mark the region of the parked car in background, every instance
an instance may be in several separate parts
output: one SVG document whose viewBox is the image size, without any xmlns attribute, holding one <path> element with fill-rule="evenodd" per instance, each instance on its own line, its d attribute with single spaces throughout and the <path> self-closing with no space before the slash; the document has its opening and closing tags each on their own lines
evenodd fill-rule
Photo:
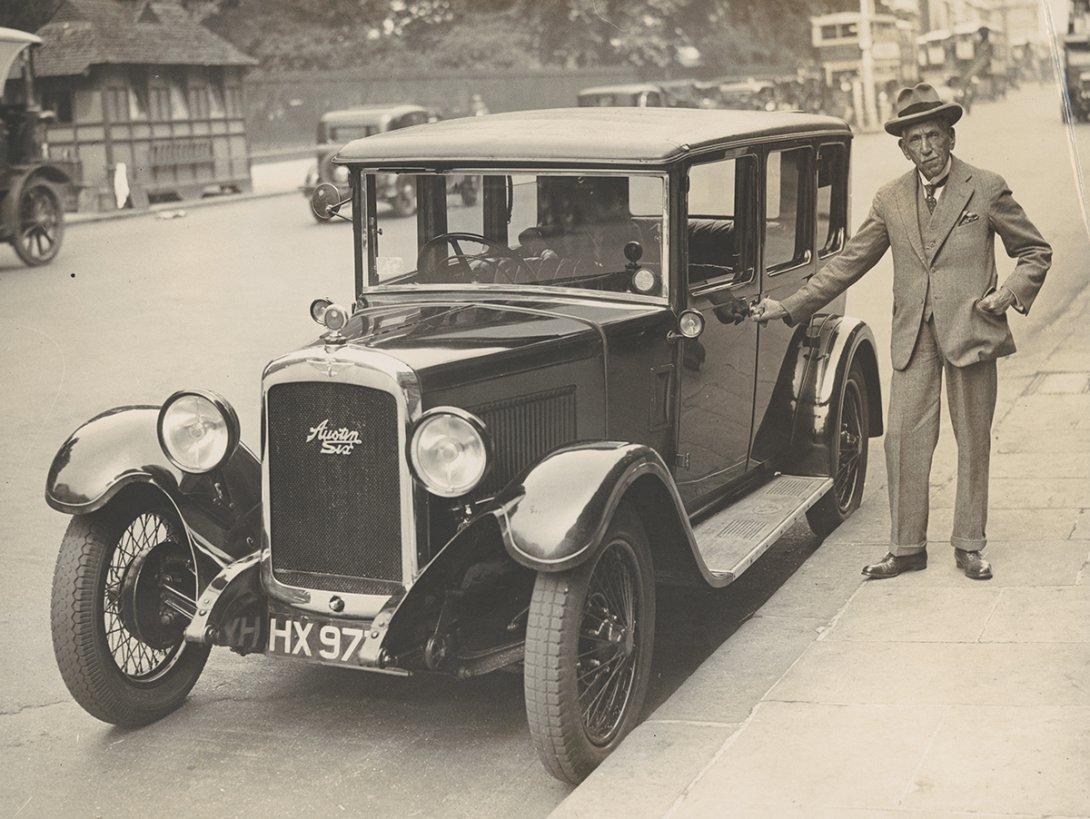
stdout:
<svg viewBox="0 0 1090 819">
<path fill-rule="evenodd" d="M 341 145 L 356 139 L 435 121 L 437 116 L 424 107 L 413 104 L 374 104 L 327 112 L 322 116 L 317 127 L 316 141 L 321 147 L 316 158 L 316 166 L 309 171 L 304 185 L 299 188 L 309 200 L 318 184 L 326 183 L 335 184 L 343 200 L 350 196 L 347 168 L 333 164 L 333 159 Z M 396 173 L 387 173 L 382 176 L 376 189 L 377 201 L 388 203 L 399 217 L 413 215 L 417 211 L 416 191 L 405 176 Z M 478 199 L 478 177 L 465 175 L 448 178 L 451 186 L 447 193 L 460 196 L 464 204 L 472 206 Z"/>
<path fill-rule="evenodd" d="M 579 92 L 577 102 L 579 107 L 663 107 L 667 104 L 665 92 L 657 85 L 645 83 L 588 87 Z"/>
<path fill-rule="evenodd" d="M 0 117 L 0 240 L 11 244 L 21 261 L 28 266 L 41 266 L 50 263 L 59 252 L 63 239 L 65 202 L 74 198 L 74 185 L 78 167 L 77 163 L 50 159 L 45 152 L 45 126 L 50 114 L 42 111 L 36 96 L 33 51 L 42 41 L 36 36 L 16 29 L 0 28 Z M 19 74 L 5 82 L 16 63 L 20 68 Z"/>
<path fill-rule="evenodd" d="M 401 129 L 354 140 L 331 163 L 347 170 L 350 204 L 331 183 L 317 187 L 312 202 L 319 219 L 351 209 L 355 297 L 350 307 L 317 298 L 310 309 L 323 334 L 298 349 L 274 357 L 262 372 L 260 451 L 241 446 L 238 417 L 225 398 L 203 389 L 180 389 L 159 406 L 121 406 L 91 419 L 63 444 L 47 474 L 46 501 L 72 517 L 53 578 L 53 640 L 62 676 L 77 702 L 99 719 L 128 727 L 153 722 L 181 706 L 213 647 L 398 675 L 430 673 L 466 678 L 507 668 L 522 673 L 531 739 L 549 772 L 572 783 L 585 778 L 638 722 L 650 680 L 657 590 L 662 584 L 727 587 L 803 516 L 824 536 L 855 511 L 863 494 L 869 439 L 883 430 L 874 338 L 864 322 L 844 314 L 844 296 L 798 327 L 745 320 L 761 297 L 783 298 L 842 251 L 847 237 L 850 130 L 841 119 L 792 113 L 613 108 L 514 112 Z M 414 188 L 421 212 L 411 221 L 369 206 L 395 172 Z M 482 174 L 480 207 L 449 207 L 449 178 Z"/>
</svg>

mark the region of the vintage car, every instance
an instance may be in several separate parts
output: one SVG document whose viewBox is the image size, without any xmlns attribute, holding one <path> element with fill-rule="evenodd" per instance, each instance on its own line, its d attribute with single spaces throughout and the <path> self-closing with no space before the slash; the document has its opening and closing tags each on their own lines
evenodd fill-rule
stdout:
<svg viewBox="0 0 1090 819">
<path fill-rule="evenodd" d="M 336 165 L 333 161 L 338 149 L 347 142 L 375 134 L 435 121 L 436 115 L 421 106 L 412 104 L 374 104 L 354 108 L 327 112 L 321 118 L 317 127 L 316 142 L 320 147 L 316 159 L 316 165 L 310 170 L 300 190 L 309 200 L 318 184 L 327 183 L 335 184 L 345 198 L 348 194 L 348 176 L 346 167 Z M 386 173 L 377 180 L 377 199 L 390 204 L 398 216 L 411 216 L 417 211 L 416 193 L 410 178 L 393 173 Z M 478 196 L 478 180 L 475 176 L 452 175 L 448 177 L 449 188 L 448 193 L 460 196 L 465 205 L 474 205 Z"/>
<path fill-rule="evenodd" d="M 63 238 L 65 202 L 74 199 L 77 164 L 73 162 L 52 160 L 45 153 L 45 130 L 49 115 L 42 111 L 36 94 L 33 55 L 34 49 L 42 43 L 39 37 L 16 29 L 0 28 L 0 88 L 3 95 L 0 104 L 0 241 L 10 243 L 21 261 L 28 266 L 40 266 L 50 263 L 59 252 Z M 16 63 L 20 64 L 19 76 L 5 80 Z"/>
<path fill-rule="evenodd" d="M 668 105 L 666 94 L 660 86 L 649 83 L 626 84 L 594 87 L 582 89 L 577 96 L 578 107 L 663 107 Z"/>
<path fill-rule="evenodd" d="M 355 301 L 349 308 L 318 298 L 310 314 L 325 330 L 310 343 L 273 359 L 262 372 L 260 449 L 241 445 L 238 417 L 224 397 L 201 389 L 181 389 L 158 406 L 119 406 L 85 423 L 62 445 L 48 473 L 47 502 L 73 517 L 61 546 L 53 587 L 53 641 L 61 673 L 75 699 L 93 716 L 122 726 L 153 722 L 179 707 L 199 676 L 211 646 L 401 675 L 431 672 L 466 677 L 504 669 L 522 671 L 531 739 L 550 773 L 574 783 L 586 776 L 637 723 L 648 687 L 659 584 L 728 587 L 804 515 L 821 536 L 838 526 L 861 503 L 870 437 L 881 434 L 881 404 L 874 340 L 866 324 L 843 313 L 843 297 L 799 326 L 746 320 L 761 295 L 782 298 L 842 250 L 847 233 L 850 131 L 841 119 L 791 113 L 615 108 L 515 112 L 425 125 L 352 141 L 334 159 L 350 175 L 347 201 L 332 184 L 316 189 L 313 205 L 322 219 L 352 211 Z M 410 178 L 421 209 L 412 221 L 375 207 L 383 174 Z M 447 207 L 449 174 L 481 174 L 481 208 Z"/>
</svg>

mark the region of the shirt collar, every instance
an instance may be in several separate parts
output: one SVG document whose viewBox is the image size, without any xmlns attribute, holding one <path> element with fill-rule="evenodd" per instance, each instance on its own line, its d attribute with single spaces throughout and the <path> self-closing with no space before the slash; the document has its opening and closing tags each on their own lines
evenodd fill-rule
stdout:
<svg viewBox="0 0 1090 819">
<path fill-rule="evenodd" d="M 937 180 L 943 180 L 948 177 L 952 167 L 952 154 L 948 159 L 943 169 L 935 178 Z M 919 170 L 918 173 L 920 184 L 925 186 L 933 183 L 925 177 Z"/>
</svg>

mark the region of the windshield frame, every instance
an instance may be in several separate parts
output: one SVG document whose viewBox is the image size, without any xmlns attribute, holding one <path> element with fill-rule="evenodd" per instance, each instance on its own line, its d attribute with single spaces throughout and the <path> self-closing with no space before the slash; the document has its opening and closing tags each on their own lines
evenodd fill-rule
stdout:
<svg viewBox="0 0 1090 819">
<path fill-rule="evenodd" d="M 434 294 L 440 292 L 507 294 L 558 295 L 662 305 L 669 305 L 671 296 L 671 257 L 672 229 L 670 215 L 672 184 L 670 171 L 660 167 L 632 166 L 603 168 L 599 166 L 517 166 L 495 167 L 485 166 L 397 167 L 385 166 L 371 167 L 361 164 L 349 164 L 353 193 L 362 189 L 362 195 L 353 197 L 354 256 L 356 260 L 356 282 L 359 295 L 390 293 Z M 403 283 L 383 284 L 378 279 L 378 251 L 381 241 L 377 207 L 376 175 L 389 173 L 435 176 L 460 175 L 488 176 L 493 175 L 611 176 L 657 178 L 662 184 L 661 231 L 661 293 L 654 295 L 549 285 L 521 284 L 448 283 L 434 284 Z"/>
</svg>

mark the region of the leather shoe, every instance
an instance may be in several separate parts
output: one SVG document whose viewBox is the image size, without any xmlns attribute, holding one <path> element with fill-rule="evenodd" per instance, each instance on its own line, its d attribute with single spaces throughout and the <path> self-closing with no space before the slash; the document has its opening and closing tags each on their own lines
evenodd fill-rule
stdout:
<svg viewBox="0 0 1090 819">
<path fill-rule="evenodd" d="M 984 559 L 979 551 L 971 551 L 955 550 L 956 565 L 964 571 L 965 575 L 971 579 L 982 580 L 991 579 L 993 575 L 990 563 Z"/>
<path fill-rule="evenodd" d="M 925 550 L 908 555 L 898 556 L 889 553 L 881 560 L 876 563 L 865 566 L 861 573 L 871 579 L 882 579 L 894 577 L 903 572 L 921 570 L 926 568 L 927 562 L 927 554 Z"/>
</svg>

